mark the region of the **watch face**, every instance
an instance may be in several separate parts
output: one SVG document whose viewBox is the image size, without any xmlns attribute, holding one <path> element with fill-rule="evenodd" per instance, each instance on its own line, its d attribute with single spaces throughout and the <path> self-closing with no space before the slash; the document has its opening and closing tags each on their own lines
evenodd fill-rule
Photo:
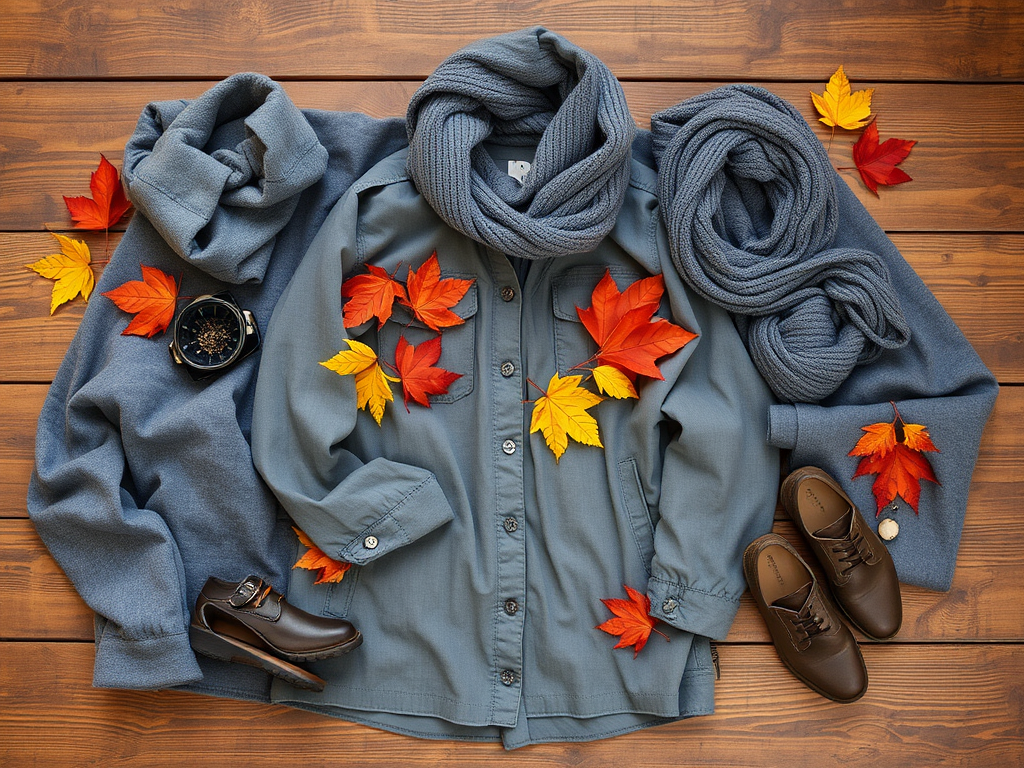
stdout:
<svg viewBox="0 0 1024 768">
<path fill-rule="evenodd" d="M 192 303 L 183 310 L 175 325 L 175 339 L 179 353 L 185 362 L 197 368 L 216 370 L 231 363 L 242 350 L 245 333 L 243 318 L 238 309 L 226 301 L 215 298 L 205 298 Z"/>
</svg>

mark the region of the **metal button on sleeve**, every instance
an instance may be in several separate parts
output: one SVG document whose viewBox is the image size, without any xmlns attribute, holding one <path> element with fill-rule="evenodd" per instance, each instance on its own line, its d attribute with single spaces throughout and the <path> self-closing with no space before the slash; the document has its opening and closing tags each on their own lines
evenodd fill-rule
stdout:
<svg viewBox="0 0 1024 768">
<path fill-rule="evenodd" d="M 503 608 L 505 613 L 510 616 L 514 615 L 518 612 L 519 608 L 518 602 L 514 599 L 509 599 L 505 600 Z"/>
<path fill-rule="evenodd" d="M 511 439 L 507 439 L 503 441 L 501 448 L 506 455 L 511 455 L 515 453 L 517 447 L 515 441 Z"/>
<path fill-rule="evenodd" d="M 515 289 L 511 286 L 505 286 L 500 289 L 500 295 L 503 301 L 508 302 L 512 300 L 515 296 Z"/>
<path fill-rule="evenodd" d="M 504 519 L 503 524 L 504 530 L 508 533 L 513 533 L 517 531 L 519 526 L 517 519 L 515 517 L 509 516 Z"/>
<path fill-rule="evenodd" d="M 516 682 L 517 676 L 514 671 L 509 669 L 504 669 L 500 674 L 500 678 L 502 683 L 507 686 L 511 686 Z"/>
<path fill-rule="evenodd" d="M 378 546 L 379 542 L 376 536 L 370 535 L 364 538 L 363 544 L 366 549 L 373 550 Z"/>
<path fill-rule="evenodd" d="M 507 378 L 512 376 L 515 372 L 515 366 L 513 362 L 509 360 L 503 361 L 500 366 L 500 372 L 502 376 Z"/>
</svg>

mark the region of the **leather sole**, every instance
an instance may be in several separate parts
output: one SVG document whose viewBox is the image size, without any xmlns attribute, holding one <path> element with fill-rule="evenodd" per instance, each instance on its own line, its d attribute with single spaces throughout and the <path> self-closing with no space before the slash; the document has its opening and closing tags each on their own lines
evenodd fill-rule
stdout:
<svg viewBox="0 0 1024 768">
<path fill-rule="evenodd" d="M 244 664 L 262 669 L 270 674 L 283 680 L 296 687 L 322 693 L 326 685 L 325 681 L 312 673 L 258 648 L 231 637 L 218 634 L 203 627 L 191 624 L 189 630 L 191 644 L 195 651 L 205 656 L 218 660 Z M 358 635 L 343 646 L 303 655 L 303 660 L 309 661 L 333 657 L 348 652 L 361 644 L 363 636 Z"/>
</svg>

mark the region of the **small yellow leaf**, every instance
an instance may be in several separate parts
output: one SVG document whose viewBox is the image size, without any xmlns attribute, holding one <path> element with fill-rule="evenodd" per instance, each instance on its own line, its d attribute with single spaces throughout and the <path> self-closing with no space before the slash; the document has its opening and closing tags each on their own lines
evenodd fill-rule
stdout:
<svg viewBox="0 0 1024 768">
<path fill-rule="evenodd" d="M 618 368 L 610 365 L 601 365 L 594 368 L 592 372 L 594 379 L 599 391 L 614 398 L 622 399 L 629 398 L 639 398 L 633 382 Z"/>
<path fill-rule="evenodd" d="M 355 382 L 358 408 L 368 410 L 380 426 L 386 403 L 394 400 L 389 382 L 400 382 L 399 378 L 388 376 L 380 365 L 376 353 L 368 346 L 355 340 L 345 339 L 350 349 L 341 351 L 328 360 L 320 362 L 321 365 L 341 375 L 355 375 Z"/>
<path fill-rule="evenodd" d="M 597 421 L 586 410 L 601 402 L 604 398 L 580 386 L 582 376 L 576 375 L 560 378 L 556 372 L 552 377 L 543 396 L 536 400 L 532 417 L 530 432 L 541 431 L 548 447 L 553 451 L 557 462 L 566 449 L 570 438 L 583 444 L 601 447 Z"/>
<path fill-rule="evenodd" d="M 397 382 L 401 379 L 388 376 L 378 362 L 357 373 L 355 378 L 357 397 L 357 406 L 361 409 L 367 409 L 380 426 L 386 403 L 393 401 L 393 394 L 388 382 Z"/>
<path fill-rule="evenodd" d="M 851 93 L 851 86 L 841 65 L 830 79 L 824 93 L 819 95 L 811 91 L 812 102 L 821 116 L 820 121 L 829 126 L 853 130 L 863 127 L 869 121 L 871 100 L 874 89 L 866 89 Z"/>
<path fill-rule="evenodd" d="M 329 360 L 320 362 L 321 365 L 341 375 L 349 375 L 359 373 L 375 363 L 377 359 L 376 353 L 367 345 L 351 339 L 345 339 L 350 349 L 340 351 Z"/>
<path fill-rule="evenodd" d="M 83 241 L 77 240 L 55 233 L 51 233 L 60 243 L 61 253 L 48 256 L 30 265 L 25 265 L 45 278 L 56 280 L 52 290 L 50 314 L 52 315 L 57 307 L 79 295 L 88 300 L 95 283 L 95 278 L 91 265 L 91 255 L 87 244 Z"/>
</svg>

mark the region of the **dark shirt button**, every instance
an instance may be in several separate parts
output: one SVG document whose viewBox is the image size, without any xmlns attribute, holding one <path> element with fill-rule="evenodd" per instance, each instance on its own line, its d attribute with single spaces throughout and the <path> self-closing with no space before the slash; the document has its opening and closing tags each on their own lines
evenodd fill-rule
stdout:
<svg viewBox="0 0 1024 768">
<path fill-rule="evenodd" d="M 515 366 L 513 362 L 507 360 L 502 362 L 500 368 L 500 372 L 503 376 L 507 378 L 512 376 L 515 372 Z"/>
<path fill-rule="evenodd" d="M 509 686 L 513 685 L 516 681 L 517 677 L 515 672 L 511 670 L 507 669 L 501 672 L 500 677 L 501 681 L 504 685 Z"/>
<path fill-rule="evenodd" d="M 513 599 L 507 599 L 504 603 L 504 610 L 507 615 L 511 616 L 516 614 L 519 609 L 519 605 L 517 601 Z"/>
<path fill-rule="evenodd" d="M 510 286 L 505 286 L 501 288 L 500 293 L 501 298 L 506 302 L 511 301 L 515 296 L 515 289 Z"/>
<path fill-rule="evenodd" d="M 514 517 L 510 516 L 505 518 L 503 525 L 504 529 L 509 533 L 513 533 L 518 530 L 518 520 Z"/>
</svg>

